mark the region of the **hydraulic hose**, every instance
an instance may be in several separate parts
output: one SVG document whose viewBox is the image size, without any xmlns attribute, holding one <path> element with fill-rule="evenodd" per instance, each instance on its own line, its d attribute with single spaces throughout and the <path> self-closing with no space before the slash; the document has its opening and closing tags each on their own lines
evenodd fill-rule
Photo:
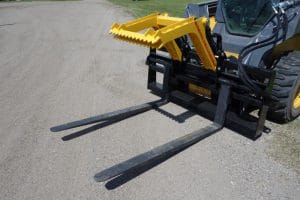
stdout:
<svg viewBox="0 0 300 200">
<path fill-rule="evenodd" d="M 284 14 L 280 14 L 282 15 L 276 14 L 277 20 L 277 29 L 272 36 L 266 39 L 259 42 L 253 43 L 243 48 L 240 54 L 238 61 L 238 65 L 239 75 L 241 79 L 247 86 L 253 90 L 253 92 L 261 96 L 265 96 L 266 95 L 264 91 L 249 77 L 243 65 L 243 59 L 250 53 L 255 50 L 272 44 L 276 44 L 279 41 L 285 39 L 287 30 L 288 20 L 286 15 Z M 278 36 L 281 29 L 282 29 L 282 34 L 279 38 Z M 283 17 L 281 20 L 281 16 Z M 274 38 L 278 37 L 277 38 L 277 39 Z"/>
<path fill-rule="evenodd" d="M 264 96 L 266 95 L 262 89 L 249 77 L 242 63 L 244 58 L 250 53 L 257 49 L 273 44 L 275 44 L 281 40 L 285 40 L 288 27 L 288 24 L 289 20 L 286 14 L 285 15 L 285 10 L 300 5 L 300 0 L 291 0 L 287 1 L 281 2 L 275 5 L 273 5 L 277 19 L 277 29 L 272 36 L 264 40 L 254 43 L 251 44 L 242 49 L 238 61 L 238 65 L 239 75 L 241 79 L 247 86 L 253 90 L 253 92 L 259 95 Z M 282 36 L 278 37 L 279 33 L 282 28 Z M 275 36 L 277 39 L 274 40 Z"/>
</svg>

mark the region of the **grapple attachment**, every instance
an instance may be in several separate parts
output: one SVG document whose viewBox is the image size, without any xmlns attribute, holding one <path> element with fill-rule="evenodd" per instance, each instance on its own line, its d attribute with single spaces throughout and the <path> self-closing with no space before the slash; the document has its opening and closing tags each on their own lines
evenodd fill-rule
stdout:
<svg viewBox="0 0 300 200">
<path fill-rule="evenodd" d="M 201 18 L 197 19 L 194 17 L 186 18 L 182 18 L 170 17 L 166 14 L 155 13 L 123 24 L 114 23 L 109 32 L 117 38 L 129 42 L 153 48 L 158 49 L 165 48 L 170 54 L 173 60 L 181 61 L 182 57 L 182 53 L 175 40 L 184 36 L 188 35 L 191 39 L 199 57 L 203 63 L 205 68 L 210 70 L 215 71 L 216 67 L 216 60 L 212 50 L 206 38 L 206 26 L 208 21 L 207 18 Z"/>
</svg>

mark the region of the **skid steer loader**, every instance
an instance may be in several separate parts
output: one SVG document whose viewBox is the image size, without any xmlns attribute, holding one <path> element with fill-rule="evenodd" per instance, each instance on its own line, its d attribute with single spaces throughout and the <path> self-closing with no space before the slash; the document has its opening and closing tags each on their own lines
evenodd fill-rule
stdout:
<svg viewBox="0 0 300 200">
<path fill-rule="evenodd" d="M 56 132 L 96 123 L 117 122 L 152 109 L 156 109 L 169 102 L 173 102 L 214 121 L 211 125 L 176 139 L 100 172 L 95 175 L 95 181 L 105 181 L 149 164 L 156 160 L 171 156 L 181 151 L 207 137 L 219 131 L 225 126 L 254 139 L 258 138 L 263 133 L 271 130 L 264 126 L 266 119 L 281 123 L 289 122 L 297 118 L 300 112 L 300 0 L 250 0 L 220 0 L 196 4 L 188 4 L 185 13 L 185 18 L 171 17 L 167 14 L 155 13 L 123 24 L 115 23 L 111 28 L 110 32 L 115 38 L 151 48 L 146 61 L 148 68 L 148 90 L 162 98 L 159 100 L 77 121 L 53 127 L 51 131 Z M 163 80 L 159 81 L 157 77 L 157 73 L 163 74 Z M 254 110 L 258 110 L 257 115 L 253 115 Z"/>
</svg>

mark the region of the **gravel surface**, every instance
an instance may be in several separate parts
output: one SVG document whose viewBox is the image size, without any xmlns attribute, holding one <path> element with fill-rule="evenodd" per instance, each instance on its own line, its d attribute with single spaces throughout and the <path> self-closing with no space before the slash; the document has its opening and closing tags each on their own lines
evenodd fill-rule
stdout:
<svg viewBox="0 0 300 200">
<path fill-rule="evenodd" d="M 137 177 L 118 187 L 112 183 L 97 183 L 92 179 L 95 173 L 130 157 L 175 138 L 207 125 L 209 121 L 198 116 L 194 116 L 179 124 L 155 111 L 151 111 L 121 122 L 67 141 L 62 140 L 70 131 L 55 134 L 48 131 L 51 126 L 70 121 L 157 99 L 146 90 L 147 69 L 144 64 L 148 49 L 114 40 L 107 32 L 113 22 L 128 20 L 132 18 L 119 8 L 103 0 L 95 1 L 0 3 L 0 182 L 0 200 L 20 199 L 24 200 L 91 199 L 179 199 L 298 199 L 300 194 L 299 162 L 291 166 L 272 156 L 274 146 L 272 142 L 277 135 L 283 134 L 282 130 L 289 132 L 288 126 L 282 127 L 269 123 L 274 132 L 255 141 L 250 140 L 227 129 L 206 139 Z M 172 103 L 163 107 L 168 112 L 179 114 L 186 111 Z M 291 130 L 295 132 L 299 131 L 299 119 L 297 128 Z M 299 150 L 299 139 L 295 144 Z"/>
</svg>

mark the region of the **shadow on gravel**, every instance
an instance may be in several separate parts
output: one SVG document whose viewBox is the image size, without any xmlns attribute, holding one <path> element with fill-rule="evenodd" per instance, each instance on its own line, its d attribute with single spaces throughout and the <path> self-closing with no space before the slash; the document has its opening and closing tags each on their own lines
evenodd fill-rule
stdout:
<svg viewBox="0 0 300 200">
<path fill-rule="evenodd" d="M 0 24 L 0 27 L 9 26 L 15 25 L 17 23 L 11 23 L 7 24 Z"/>
<path fill-rule="evenodd" d="M 118 118 L 120 119 L 116 119 L 108 121 L 103 122 L 92 126 L 76 132 L 72 133 L 61 138 L 63 141 L 67 141 L 80 137 L 97 130 L 113 124 L 123 120 L 125 118 Z"/>
<path fill-rule="evenodd" d="M 194 116 L 196 114 L 190 111 L 187 111 L 182 113 L 178 115 L 174 115 L 171 113 L 164 110 L 160 108 L 157 108 L 154 110 L 165 116 L 179 123 L 183 123 L 188 119 Z"/>
</svg>

